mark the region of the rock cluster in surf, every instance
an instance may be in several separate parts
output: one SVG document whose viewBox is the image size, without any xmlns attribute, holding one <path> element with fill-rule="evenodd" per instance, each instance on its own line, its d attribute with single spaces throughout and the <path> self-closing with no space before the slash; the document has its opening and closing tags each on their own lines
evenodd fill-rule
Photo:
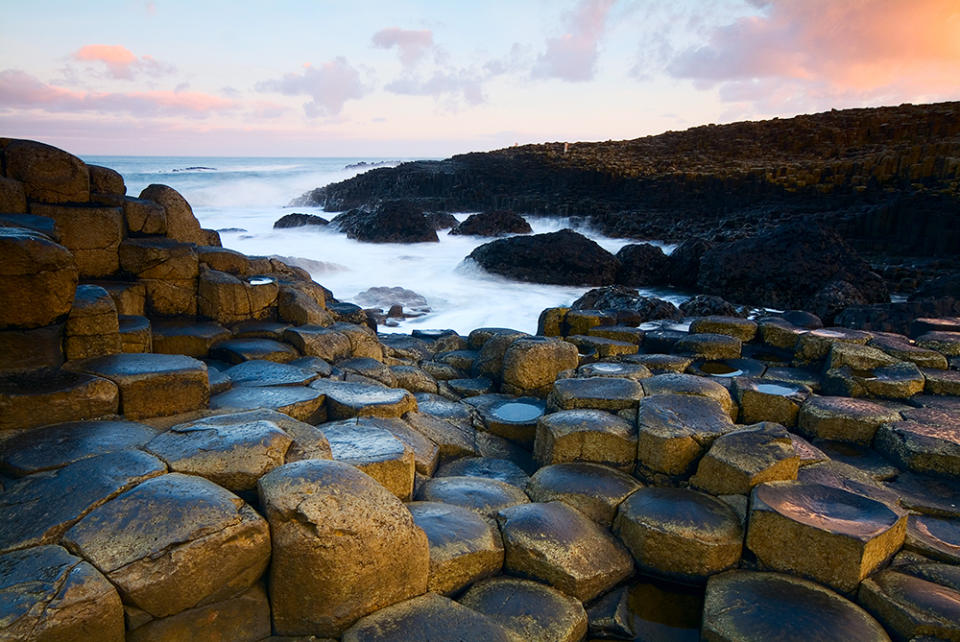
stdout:
<svg viewBox="0 0 960 642">
<path fill-rule="evenodd" d="M 259 640 L 277 636 L 314 636 L 347 640 L 456 639 L 537 640 L 629 639 L 651 635 L 664 625 L 709 639 L 903 639 L 960 635 L 960 318 L 911 319 L 907 335 L 822 326 L 812 313 L 790 312 L 751 319 L 728 315 L 697 316 L 686 326 L 640 325 L 637 310 L 657 307 L 623 292 L 590 294 L 597 309 L 545 309 L 536 335 L 500 328 L 377 335 L 363 309 L 336 301 L 304 272 L 275 259 L 250 257 L 218 247 L 174 189 L 156 185 L 130 200 L 119 175 L 37 142 L 2 140 L 0 271 L 0 589 L 5 596 L 0 631 L 4 639 Z"/>
</svg>

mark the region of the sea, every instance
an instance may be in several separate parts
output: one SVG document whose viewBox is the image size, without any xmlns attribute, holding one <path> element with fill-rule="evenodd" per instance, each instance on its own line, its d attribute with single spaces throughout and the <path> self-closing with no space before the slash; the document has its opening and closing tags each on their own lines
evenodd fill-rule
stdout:
<svg viewBox="0 0 960 642">
<path fill-rule="evenodd" d="M 384 332 L 409 332 L 415 329 L 452 329 L 464 335 L 479 327 L 507 327 L 530 333 L 536 332 L 538 316 L 544 308 L 568 305 L 590 288 L 517 282 L 487 272 L 465 257 L 490 238 L 449 235 L 447 230 L 438 232 L 440 243 L 374 244 L 351 240 L 331 226 L 273 229 L 274 222 L 285 214 L 298 212 L 321 215 L 328 220 L 337 214 L 314 207 L 290 207 L 290 202 L 309 190 L 349 178 L 374 167 L 396 165 L 408 158 L 262 158 L 123 156 L 87 156 L 82 160 L 114 169 L 124 177 L 128 195 L 137 196 L 148 184 L 159 183 L 173 187 L 186 198 L 203 227 L 219 230 L 223 246 L 250 255 L 293 257 L 309 270 L 314 280 L 333 292 L 338 300 L 354 302 L 361 293 L 373 287 L 400 287 L 422 295 L 430 312 L 379 329 Z M 572 227 L 614 254 L 630 240 L 609 238 L 566 218 L 526 217 L 536 234 Z M 664 288 L 641 290 L 644 294 L 682 303 L 690 294 Z M 460 221 L 470 212 L 454 214 Z M 659 244 L 669 253 L 671 245 Z"/>
</svg>

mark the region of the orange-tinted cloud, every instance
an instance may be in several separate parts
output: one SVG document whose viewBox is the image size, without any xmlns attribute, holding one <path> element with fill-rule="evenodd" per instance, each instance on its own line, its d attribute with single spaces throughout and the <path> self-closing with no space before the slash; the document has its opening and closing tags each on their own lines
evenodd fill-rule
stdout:
<svg viewBox="0 0 960 642">
<path fill-rule="evenodd" d="M 99 62 L 104 64 L 109 75 L 115 79 L 128 80 L 133 80 L 136 74 L 140 72 L 155 76 L 170 73 L 175 70 L 172 66 L 160 62 L 149 56 L 138 57 L 125 47 L 117 45 L 92 44 L 82 47 L 72 55 L 73 59 L 78 61 Z"/>
<path fill-rule="evenodd" d="M 667 67 L 673 76 L 693 79 L 701 87 L 720 85 L 721 96 L 729 100 L 772 99 L 771 91 L 804 92 L 822 97 L 879 98 L 902 100 L 960 97 L 960 2 L 955 0 L 753 0 L 761 10 L 761 15 L 742 19 L 714 31 L 706 45 L 679 54 Z"/>
</svg>

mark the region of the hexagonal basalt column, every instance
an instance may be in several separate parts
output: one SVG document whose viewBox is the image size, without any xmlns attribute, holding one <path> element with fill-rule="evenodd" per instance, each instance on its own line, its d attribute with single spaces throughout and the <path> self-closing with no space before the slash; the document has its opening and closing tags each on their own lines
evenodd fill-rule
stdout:
<svg viewBox="0 0 960 642">
<path fill-rule="evenodd" d="M 636 460 L 637 431 L 633 424 L 613 414 L 597 410 L 566 410 L 546 415 L 539 420 L 534 445 L 534 457 L 543 465 L 577 461 L 603 464 L 630 471 Z"/>
</svg>

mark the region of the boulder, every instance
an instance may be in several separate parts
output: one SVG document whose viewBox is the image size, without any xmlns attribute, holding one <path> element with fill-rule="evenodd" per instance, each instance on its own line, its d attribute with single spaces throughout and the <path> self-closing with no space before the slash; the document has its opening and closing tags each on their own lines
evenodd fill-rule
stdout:
<svg viewBox="0 0 960 642">
<path fill-rule="evenodd" d="M 27 204 L 24 186 L 23 182 L 13 179 L 4 177 L 0 177 L 0 212 L 7 214 L 26 214 L 27 210 Z"/>
<path fill-rule="evenodd" d="M 60 242 L 73 253 L 80 277 L 93 278 L 109 276 L 115 274 L 119 269 L 118 248 L 124 235 L 123 218 L 120 208 L 77 205 L 57 205 L 34 203 L 30 206 L 31 214 L 48 217 L 55 221 L 60 235 Z"/>
<path fill-rule="evenodd" d="M 865 303 L 879 303 L 888 301 L 888 293 L 882 279 L 836 234 L 807 223 L 794 223 L 781 226 L 757 236 L 719 245 L 707 250 L 701 258 L 697 286 L 709 293 L 749 304 L 768 307 L 808 309 L 819 291 L 832 282 L 839 281 L 855 284 Z"/>
<path fill-rule="evenodd" d="M 375 420 L 357 418 L 357 419 L 326 423 L 319 426 L 329 441 L 333 460 L 353 465 L 374 479 L 403 501 L 408 501 L 412 498 L 414 486 L 415 464 L 414 452 L 389 431 L 379 425 Z"/>
<path fill-rule="evenodd" d="M 78 280 L 77 266 L 71 253 L 65 248 L 39 233 L 23 228 L 0 227 L 0 307 L 0 329 L 19 328 L 35 328 L 49 325 L 68 314 L 72 305 Z"/>
<path fill-rule="evenodd" d="M 268 277 L 253 277 L 242 279 L 226 273 L 204 267 L 200 269 L 198 284 L 198 312 L 203 317 L 227 324 L 250 319 L 262 319 L 270 316 L 271 306 L 275 306 L 279 287 L 275 279 Z"/>
<path fill-rule="evenodd" d="M 620 262 L 620 267 L 617 273 L 616 280 L 618 284 L 629 286 L 644 286 L 659 285 L 667 283 L 667 270 L 668 258 L 660 247 L 647 243 L 626 245 L 617 252 L 616 257 Z"/>
<path fill-rule="evenodd" d="M 121 342 L 119 332 L 119 321 L 114 301 L 103 287 L 92 285 L 81 285 L 76 288 L 73 306 L 67 318 L 65 329 L 65 353 L 68 360 L 92 358 L 121 352 Z"/>
<path fill-rule="evenodd" d="M 635 464 L 637 448 L 637 431 L 633 424 L 613 414 L 597 410 L 564 410 L 546 415 L 539 420 L 534 445 L 534 457 L 543 466 L 568 462 L 590 462 L 630 471 Z"/>
<path fill-rule="evenodd" d="M 694 237 L 686 240 L 676 247 L 667 258 L 667 279 L 670 284 L 681 287 L 692 289 L 696 287 L 699 277 L 701 258 L 714 245 L 703 239 Z"/>
<path fill-rule="evenodd" d="M 557 232 L 501 239 L 476 247 L 467 258 L 474 261 L 486 270 L 515 280 L 539 283 L 575 285 L 601 285 L 614 283 L 619 263 L 616 258 L 593 241 L 569 229 Z"/>
<path fill-rule="evenodd" d="M 531 499 L 536 502 L 561 501 L 573 507 L 602 526 L 610 527 L 621 502 L 638 489 L 642 487 L 641 483 L 629 475 L 610 467 L 586 462 L 570 462 L 550 465 L 542 467 L 531 477 L 526 489 Z"/>
<path fill-rule="evenodd" d="M 87 203 L 90 197 L 90 175 L 87 166 L 78 158 L 62 150 L 39 142 L 28 140 L 8 140 L 4 146 L 3 154 L 6 177 L 22 181 L 27 200 L 56 204 L 65 203 Z"/>
<path fill-rule="evenodd" d="M 439 467 L 433 477 L 465 476 L 492 479 L 510 484 L 520 489 L 525 489 L 530 479 L 526 472 L 510 460 L 486 457 L 462 457 L 446 463 Z"/>
<path fill-rule="evenodd" d="M 197 245 L 208 245 L 208 236 L 201 228 L 188 202 L 173 188 L 159 184 L 151 184 L 140 193 L 139 198 L 156 202 L 164 209 L 166 221 L 166 235 L 171 239 L 185 243 L 193 243 Z"/>
<path fill-rule="evenodd" d="M 141 199 L 126 196 L 123 200 L 123 215 L 127 232 L 131 236 L 165 235 L 167 230 L 166 212 L 161 205 L 151 200 Z"/>
<path fill-rule="evenodd" d="M 897 569 L 887 569 L 868 578 L 859 586 L 858 599 L 865 608 L 873 614 L 899 639 L 919 639 L 927 636 L 931 639 L 943 640 L 960 639 L 960 591 L 923 578 L 904 573 Z"/>
<path fill-rule="evenodd" d="M 87 167 L 90 178 L 90 191 L 102 195 L 126 195 L 126 187 L 122 175 L 113 169 L 97 165 L 88 164 Z"/>
<path fill-rule="evenodd" d="M 501 375 L 503 391 L 510 394 L 523 395 L 546 396 L 560 372 L 576 367 L 579 361 L 577 349 L 574 345 L 560 340 L 543 337 L 518 338 L 510 343 L 503 354 L 503 367 Z"/>
<path fill-rule="evenodd" d="M 444 476 L 428 480 L 419 487 L 416 494 L 416 500 L 427 502 L 439 502 L 468 509 L 487 517 L 493 517 L 501 510 L 515 505 L 529 503 L 529 499 L 523 490 L 505 482 L 494 479 L 468 476 Z"/>
<path fill-rule="evenodd" d="M 773 423 L 761 423 L 721 435 L 714 441 L 706 455 L 700 460 L 696 474 L 690 480 L 691 485 L 714 495 L 748 494 L 753 487 L 762 482 L 796 479 L 799 465 L 799 459 L 789 433 L 783 426 Z"/>
<path fill-rule="evenodd" d="M 528 580 L 508 577 L 497 577 L 474 585 L 460 598 L 460 603 L 489 617 L 509 630 L 519 639 L 530 642 L 578 642 L 586 637 L 588 623 L 587 614 L 580 601 L 544 584 Z"/>
<path fill-rule="evenodd" d="M 200 265 L 204 265 L 212 269 L 242 277 L 250 275 L 250 261 L 247 256 L 236 251 L 219 247 L 199 246 L 197 250 Z"/>
<path fill-rule="evenodd" d="M 509 210 L 495 210 L 473 214 L 453 228 L 449 233 L 455 235 L 486 236 L 484 237 L 501 236 L 509 234 L 530 234 L 532 229 L 527 221 L 521 215 Z"/>
<path fill-rule="evenodd" d="M 406 642 L 410 640 L 482 640 L 492 642 L 512 642 L 514 639 L 510 632 L 489 618 L 448 598 L 433 593 L 429 593 L 382 609 L 359 620 L 343 634 L 342 642 Z"/>
<path fill-rule="evenodd" d="M 292 213 L 283 216 L 274 223 L 273 227 L 276 229 L 282 229 L 311 226 L 324 227 L 330 224 L 328 220 L 316 215 L 300 213 Z"/>
<path fill-rule="evenodd" d="M 743 316 L 741 310 L 721 297 L 699 294 L 680 304 L 679 309 L 684 316 L 691 317 L 717 316 L 728 317 L 738 317 Z"/>
<path fill-rule="evenodd" d="M 683 316 L 673 303 L 653 297 L 641 296 L 638 290 L 620 285 L 592 289 L 583 295 L 571 304 L 572 310 L 605 310 L 616 316 L 617 322 L 629 325 L 638 325 L 645 322 L 663 319 L 679 319 Z"/>
<path fill-rule="evenodd" d="M 398 498 L 370 477 L 346 463 L 321 460 L 308 460 L 285 465 L 270 472 L 259 481 L 261 504 L 270 523 L 273 551 L 270 573 L 270 598 L 275 632 L 280 635 L 310 635 L 337 637 L 361 617 L 425 592 L 429 576 L 429 546 L 427 537 Z"/>
<path fill-rule="evenodd" d="M 359 210 L 351 210 L 335 217 L 331 222 L 350 238 L 365 242 L 382 243 L 402 243 L 439 242 L 436 230 L 419 206 L 411 202 L 399 200 L 389 200 L 379 203 L 373 211 Z"/>
</svg>

